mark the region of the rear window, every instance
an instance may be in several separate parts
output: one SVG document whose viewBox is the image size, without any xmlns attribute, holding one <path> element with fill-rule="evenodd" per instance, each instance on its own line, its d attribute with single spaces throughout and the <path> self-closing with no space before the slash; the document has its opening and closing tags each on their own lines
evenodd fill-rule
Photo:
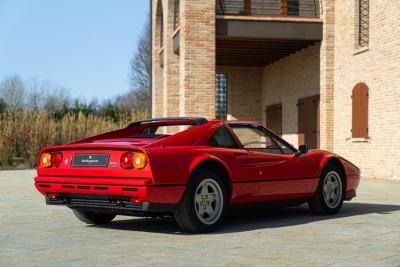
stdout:
<svg viewBox="0 0 400 267">
<path fill-rule="evenodd" d="M 181 132 L 195 126 L 196 125 L 158 125 L 156 126 L 151 126 L 143 128 L 141 132 L 140 131 L 140 135 L 147 136 L 167 135 L 173 135 L 177 133 Z"/>
<path fill-rule="evenodd" d="M 230 132 L 226 127 L 222 127 L 218 129 L 210 139 L 208 143 L 210 147 L 211 146 L 228 147 L 234 148 L 237 147 L 237 143 Z"/>
</svg>

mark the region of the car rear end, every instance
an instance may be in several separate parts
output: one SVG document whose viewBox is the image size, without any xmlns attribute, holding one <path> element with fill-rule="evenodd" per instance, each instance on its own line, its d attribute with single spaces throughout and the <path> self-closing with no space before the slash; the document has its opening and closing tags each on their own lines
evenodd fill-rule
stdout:
<svg viewBox="0 0 400 267">
<path fill-rule="evenodd" d="M 35 180 L 35 186 L 45 197 L 47 205 L 62 205 L 81 210 L 105 212 L 123 215 L 137 215 L 153 213 L 166 213 L 171 212 L 183 193 L 184 188 L 180 186 L 165 186 L 159 185 L 154 181 L 148 151 L 139 146 L 135 146 L 128 144 L 115 144 L 89 143 L 87 144 L 73 144 L 61 146 L 49 147 L 42 150 L 39 157 L 37 167 L 37 176 Z"/>
</svg>

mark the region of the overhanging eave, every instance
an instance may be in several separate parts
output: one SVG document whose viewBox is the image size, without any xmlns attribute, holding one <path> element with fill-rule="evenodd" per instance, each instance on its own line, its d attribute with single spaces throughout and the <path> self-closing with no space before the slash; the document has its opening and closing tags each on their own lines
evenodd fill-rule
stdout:
<svg viewBox="0 0 400 267">
<path fill-rule="evenodd" d="M 216 24 L 216 33 L 217 37 L 234 38 L 268 39 L 300 40 L 307 40 L 322 41 L 323 23 L 318 19 L 314 21 L 299 21 L 283 20 L 279 21 L 273 20 L 251 20 L 221 19 L 217 19 Z"/>
<path fill-rule="evenodd" d="M 320 19 L 308 20 L 310 21 L 280 20 L 259 20 L 217 19 L 216 30 L 216 65 L 246 66 L 265 66 L 299 51 L 321 41 L 322 40 L 323 24 Z"/>
</svg>

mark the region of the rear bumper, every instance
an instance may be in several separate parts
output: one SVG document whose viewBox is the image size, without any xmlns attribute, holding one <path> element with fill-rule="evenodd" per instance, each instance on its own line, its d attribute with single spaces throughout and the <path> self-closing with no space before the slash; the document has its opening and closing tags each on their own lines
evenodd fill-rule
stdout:
<svg viewBox="0 0 400 267">
<path fill-rule="evenodd" d="M 39 176 L 35 178 L 35 186 L 39 192 L 45 195 L 47 204 L 52 205 L 64 205 L 71 208 L 102 209 L 110 211 L 117 211 L 121 214 L 125 212 L 157 212 L 168 211 L 176 205 L 180 200 L 185 189 L 185 185 L 144 185 L 139 181 L 131 179 L 124 179 L 123 183 L 120 179 L 114 180 L 110 178 L 105 181 L 105 179 L 97 180 L 94 178 L 90 179 L 66 178 L 60 179 L 56 177 L 43 177 Z M 52 200 L 47 196 L 53 195 Z"/>
<path fill-rule="evenodd" d="M 60 193 L 56 193 L 54 198 L 50 198 L 46 195 L 46 205 L 59 205 L 66 206 L 72 209 L 78 209 L 103 212 L 124 215 L 139 215 L 143 213 L 169 213 L 173 211 L 175 204 L 142 202 L 136 203 L 131 202 L 131 197 L 106 195 L 88 194 Z"/>
</svg>

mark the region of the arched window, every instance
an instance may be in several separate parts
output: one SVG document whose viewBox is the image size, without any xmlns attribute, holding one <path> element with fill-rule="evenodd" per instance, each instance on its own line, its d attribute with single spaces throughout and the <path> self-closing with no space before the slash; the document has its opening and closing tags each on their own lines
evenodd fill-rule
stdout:
<svg viewBox="0 0 400 267">
<path fill-rule="evenodd" d="M 369 89 L 367 85 L 363 83 L 358 83 L 354 88 L 352 92 L 352 138 L 368 138 L 368 107 Z"/>
</svg>

